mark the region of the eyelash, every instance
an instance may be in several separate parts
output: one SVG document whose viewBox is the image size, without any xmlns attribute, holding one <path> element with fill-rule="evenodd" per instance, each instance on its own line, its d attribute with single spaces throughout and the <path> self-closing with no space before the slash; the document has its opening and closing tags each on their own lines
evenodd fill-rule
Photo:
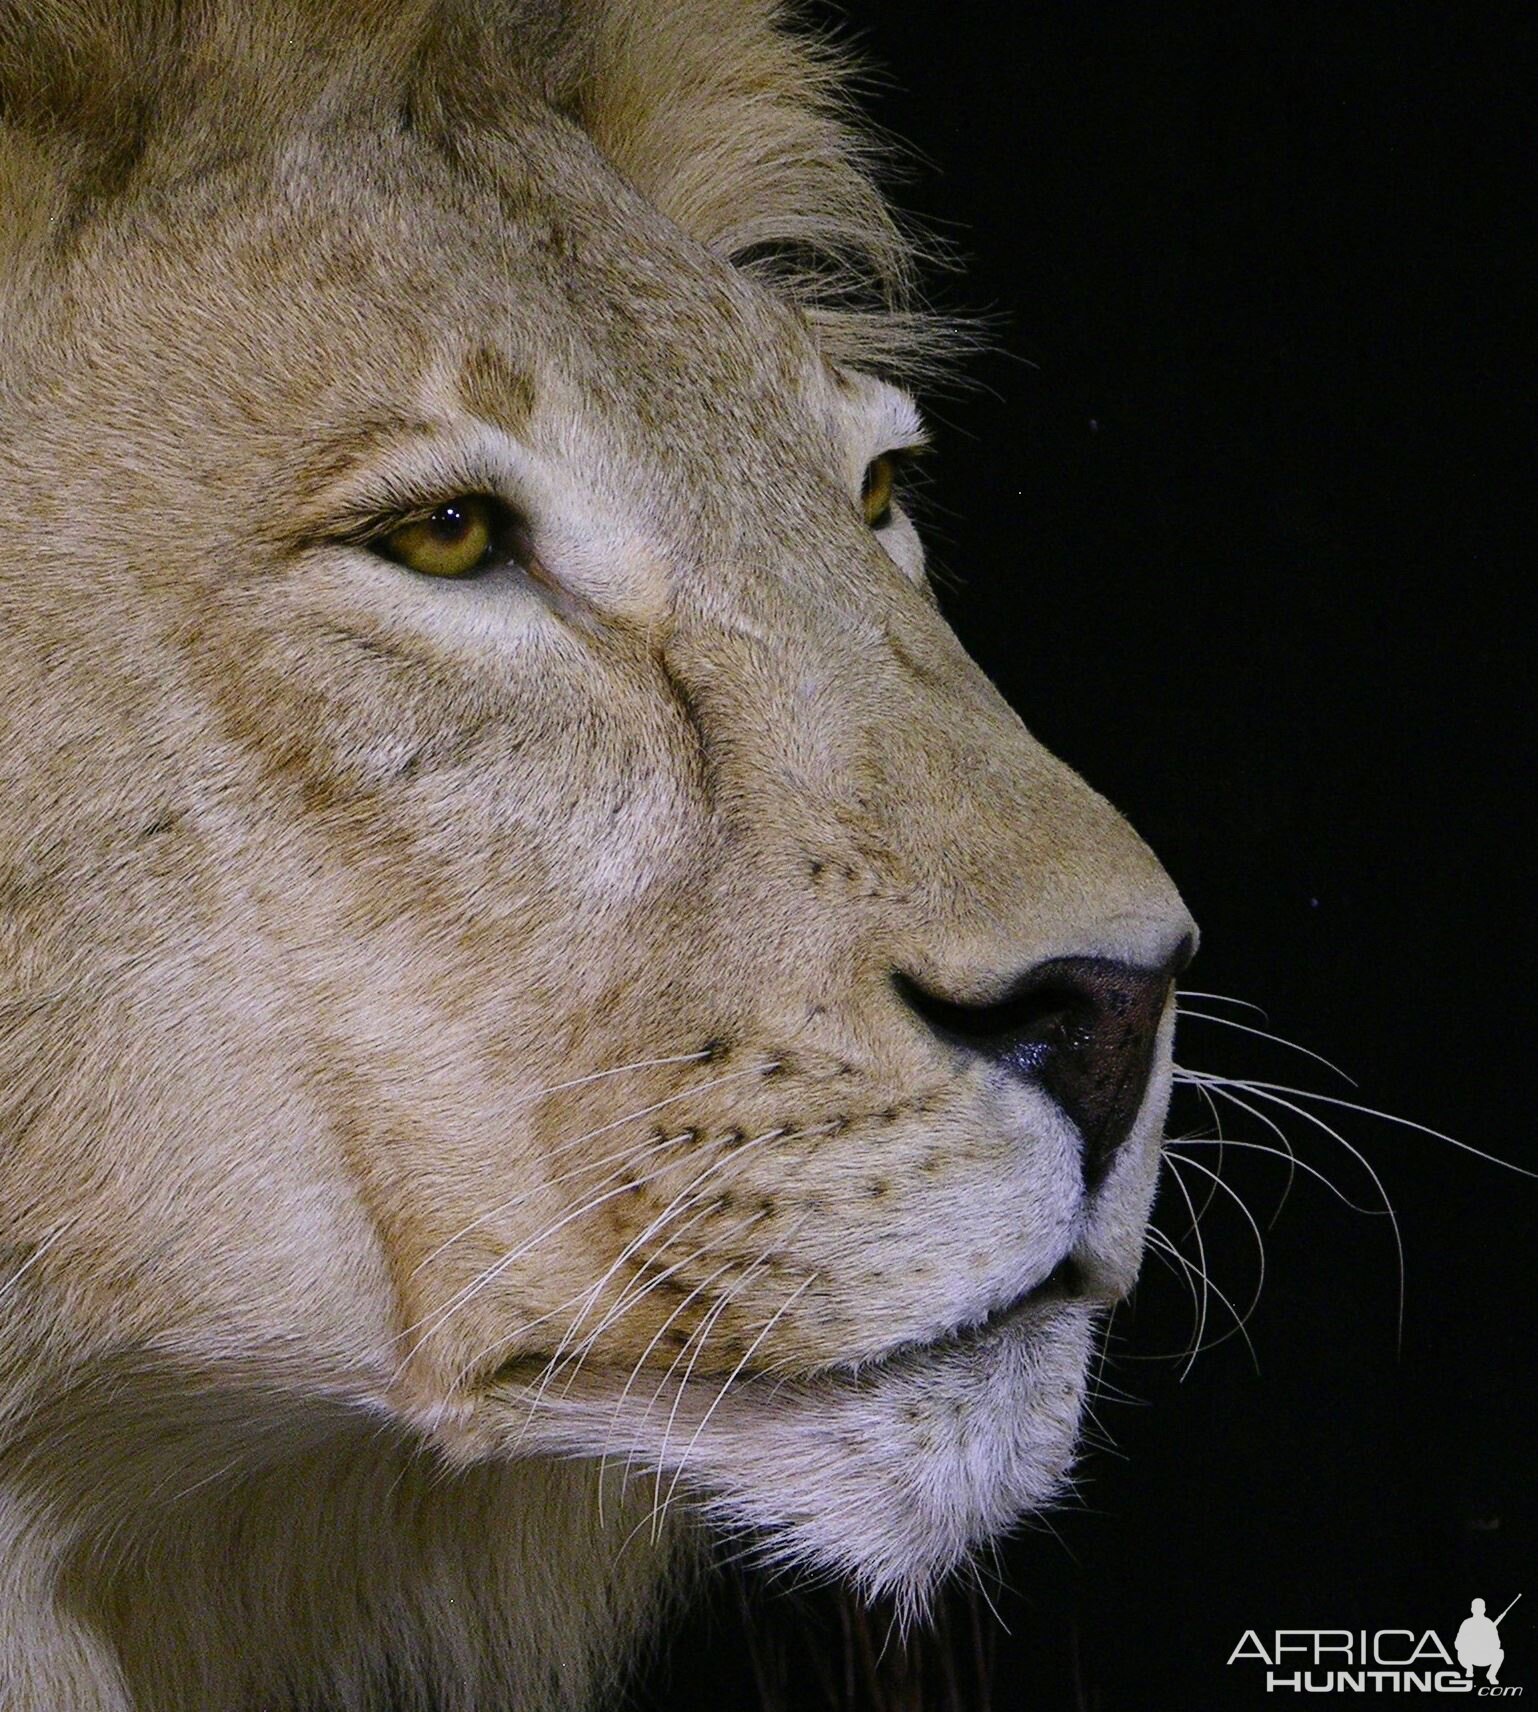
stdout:
<svg viewBox="0 0 1538 1712">
<path fill-rule="evenodd" d="M 394 539 L 422 525 L 428 525 L 456 508 L 484 523 L 488 540 L 481 556 L 471 567 L 456 574 L 454 580 L 471 580 L 509 564 L 530 572 L 536 563 L 527 522 L 516 510 L 494 494 L 483 490 L 465 489 L 432 502 L 374 514 L 346 532 L 345 540 L 388 561 L 425 575 L 401 551 L 391 549 Z"/>
</svg>

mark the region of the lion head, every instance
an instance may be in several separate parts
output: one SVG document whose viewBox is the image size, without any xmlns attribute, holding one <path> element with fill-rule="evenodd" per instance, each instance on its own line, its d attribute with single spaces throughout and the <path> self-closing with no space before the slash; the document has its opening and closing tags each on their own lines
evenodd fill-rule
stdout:
<svg viewBox="0 0 1538 1712">
<path fill-rule="evenodd" d="M 1193 929 L 1159 864 L 1111 808 L 1035 743 L 942 622 L 900 484 L 924 428 L 900 377 L 925 329 L 903 304 L 904 249 L 838 111 L 834 61 L 788 34 L 766 0 L 408 2 L 23 0 L 0 19 L 0 689 L 0 1294 L 0 1559 L 14 1600 L 0 1677 L 18 1707 L 368 1703 L 405 1685 L 455 1706 L 580 1702 L 680 1551 L 679 1503 L 911 1606 L 972 1547 L 1057 1490 L 1070 1463 L 1095 1315 L 1132 1283 L 1152 1194 L 1169 1080 L 1170 989 Z"/>
</svg>

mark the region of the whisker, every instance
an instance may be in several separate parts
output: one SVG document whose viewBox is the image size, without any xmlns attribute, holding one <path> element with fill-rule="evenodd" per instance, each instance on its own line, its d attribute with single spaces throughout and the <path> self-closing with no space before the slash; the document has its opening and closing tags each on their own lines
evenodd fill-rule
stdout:
<svg viewBox="0 0 1538 1712">
<path fill-rule="evenodd" d="M 1193 1201 L 1178 1171 L 1172 1171 L 1171 1175 L 1185 1202 L 1191 1218 L 1191 1232 L 1197 1245 L 1199 1270 L 1202 1278 L 1201 1306 L 1196 1333 L 1196 1345 L 1186 1366 L 1179 1376 L 1182 1381 L 1188 1375 L 1205 1332 L 1209 1291 L 1212 1287 L 1208 1275 L 1205 1248 Z"/>
<path fill-rule="evenodd" d="M 403 1359 L 402 1366 L 418 1353 L 428 1339 L 455 1313 L 480 1293 L 520 1259 L 566 1227 L 610 1201 L 662 1176 L 675 1167 L 670 1159 L 651 1172 L 627 1179 L 600 1195 L 590 1198 L 529 1238 L 501 1257 L 432 1313 L 407 1331 L 421 1329 L 422 1334 Z"/>
<path fill-rule="evenodd" d="M 1299 1159 L 1295 1153 L 1261 1143 L 1229 1137 L 1219 1141 L 1198 1137 L 1182 1137 L 1166 1140 L 1165 1148 L 1209 1147 L 1230 1148 L 1260 1153 L 1286 1160 L 1291 1165 L 1315 1178 L 1352 1211 L 1363 1216 L 1386 1217 L 1386 1208 L 1367 1206 L 1356 1202 L 1343 1192 L 1333 1180 L 1306 1160 Z M 1263 1119 L 1266 1114 L 1254 1114 Z"/>
<path fill-rule="evenodd" d="M 1215 1016 L 1177 1006 L 1177 1016 L 1228 1027 L 1275 1043 L 1320 1063 L 1354 1087 L 1358 1085 L 1354 1078 L 1322 1055 L 1276 1034 L 1227 1018 Z"/>
<path fill-rule="evenodd" d="M 1214 1186 L 1223 1190 L 1232 1200 L 1249 1225 L 1256 1242 L 1259 1268 L 1257 1283 L 1250 1302 L 1234 1330 L 1243 1331 L 1255 1311 L 1262 1296 L 1266 1275 L 1266 1260 L 1263 1240 L 1257 1223 L 1247 1206 L 1232 1186 L 1215 1171 L 1195 1159 L 1184 1158 L 1184 1164 L 1201 1172 L 1212 1179 Z M 1246 1332 L 1246 1338 L 1258 1375 L 1259 1369 L 1258 1357 Z M 1224 1334 L 1225 1338 L 1233 1333 Z"/>
<path fill-rule="evenodd" d="M 1258 1098 L 1287 1109 L 1325 1132 L 1359 1161 L 1373 1182 L 1388 1214 L 1395 1244 L 1399 1278 L 1397 1326 L 1397 1347 L 1402 1349 L 1405 1295 L 1405 1269 L 1402 1237 L 1398 1220 L 1380 1176 L 1364 1154 L 1315 1113 L 1282 1097 L 1283 1093 L 1297 1090 L 1278 1090 L 1275 1085 L 1211 1076 L 1198 1072 L 1180 1071 L 1181 1075 L 1193 1080 L 1202 1080 L 1219 1089 L 1241 1087 Z M 1352 1102 L 1341 1101 L 1329 1096 L 1313 1096 L 1329 1103 L 1357 1109 Z"/>
<path fill-rule="evenodd" d="M 714 1399 L 704 1413 L 681 1457 L 666 1496 L 661 1504 L 661 1514 L 665 1515 L 692 1452 L 718 1406 L 769 1333 L 794 1303 L 817 1280 L 817 1273 L 810 1273 L 766 1323 L 719 1389 Z"/>
<path fill-rule="evenodd" d="M 631 1122 L 635 1122 L 681 1100 L 694 1097 L 742 1077 L 763 1074 L 765 1066 L 752 1065 L 682 1090 L 562 1143 L 547 1155 L 546 1159 L 555 1159 L 575 1147 Z M 417 1272 L 470 1232 L 519 1203 L 521 1196 L 514 1196 L 510 1200 L 486 1210 L 449 1238 L 417 1265 Z"/>
<path fill-rule="evenodd" d="M 1178 1249 L 1166 1233 L 1155 1225 L 1150 1225 L 1147 1234 L 1150 1250 L 1156 1258 L 1184 1284 L 1191 1298 L 1194 1328 L 1200 1312 L 1200 1302 L 1192 1278 L 1195 1272 L 1194 1266 Z M 1189 1341 L 1183 1354 L 1188 1353 L 1191 1346 Z"/>
<path fill-rule="evenodd" d="M 584 1306 L 568 1329 L 567 1337 L 551 1357 L 532 1400 L 531 1407 L 537 1407 L 559 1364 L 564 1360 L 571 1367 L 562 1396 L 569 1394 L 570 1388 L 603 1331 L 612 1326 L 652 1290 L 660 1286 L 669 1276 L 733 1242 L 762 1220 L 763 1215 L 755 1211 L 724 1234 L 716 1236 L 691 1255 L 673 1265 L 639 1289 L 627 1285 L 629 1296 L 622 1290 L 620 1299 L 594 1330 L 569 1350 L 564 1347 L 592 1304 L 591 1291 Z M 671 1205 L 642 1233 L 642 1237 L 654 1236 L 675 1213 Z M 669 1241 L 674 1241 L 679 1233 L 707 1215 L 711 1208 L 703 1207 L 669 1236 Z M 731 1266 L 735 1257 L 728 1252 L 727 1257 L 712 1279 Z M 679 1213 L 702 1197 L 696 1193 L 676 1209 Z M 664 1332 L 675 1316 L 669 1316 L 661 1328 Z M 639 1237 L 629 1247 L 635 1248 L 641 1243 Z"/>
<path fill-rule="evenodd" d="M 685 1296 L 658 1329 L 634 1364 L 613 1407 L 600 1461 L 607 1458 L 610 1442 L 632 1387 L 642 1371 L 648 1358 L 671 1324 L 696 1296 L 725 1271 L 731 1263 L 730 1259 Z M 648 1414 L 660 1395 L 683 1352 L 680 1351 L 645 1407 L 643 1415 Z M 625 1472 L 627 1479 L 634 1459 L 634 1451 L 627 1459 Z M 803 1218 L 790 1233 L 792 1240 L 806 1222 Z"/>
<path fill-rule="evenodd" d="M 598 1299 L 603 1289 L 618 1268 L 656 1234 L 674 1213 L 699 1198 L 701 1187 L 725 1165 L 742 1159 L 749 1151 L 784 1134 L 784 1127 L 780 1126 L 765 1132 L 723 1153 L 695 1175 L 664 1209 L 625 1247 L 589 1292 L 589 1305 Z M 573 1331 L 587 1310 L 585 1307 L 573 1325 Z"/>
<path fill-rule="evenodd" d="M 1374 1108 L 1338 1097 L 1276 1084 L 1236 1078 L 1234 1084 L 1259 1093 L 1263 1091 L 1286 1094 L 1346 1109 L 1430 1136 L 1464 1152 L 1526 1177 L 1538 1179 L 1538 1170 L 1523 1167 L 1420 1123 Z"/>
<path fill-rule="evenodd" d="M 1251 1002 L 1225 995 L 1221 995 L 1182 987 L 1177 990 L 1177 1000 L 1189 997 L 1204 1001 L 1221 1003 L 1248 1010 L 1263 1017 L 1267 1015 L 1262 1007 Z"/>
<path fill-rule="evenodd" d="M 547 1358 L 538 1380 L 541 1392 L 560 1364 L 569 1365 L 570 1369 L 563 1396 L 567 1394 L 602 1331 L 612 1326 L 644 1296 L 665 1282 L 667 1277 L 706 1257 L 717 1247 L 718 1239 L 713 1239 L 674 1264 L 610 1310 L 603 1323 L 577 1345 L 563 1353 L 561 1346 Z M 573 1328 L 569 1311 L 588 1298 L 589 1292 L 583 1288 L 558 1306 L 532 1319 L 520 1323 L 519 1332 L 523 1333 L 544 1322 L 566 1317 L 568 1338 Z M 500 1337 L 478 1351 L 462 1365 L 456 1377 L 456 1383 L 463 1383 L 491 1353 L 506 1346 L 506 1339 Z M 672 1241 L 708 1214 L 709 1208 L 702 1208 L 677 1228 L 668 1240 Z M 751 1227 L 761 1215 L 753 1214 L 727 1234 L 726 1240 L 733 1240 Z"/>
<path fill-rule="evenodd" d="M 1208 1291 L 1217 1298 L 1235 1322 L 1235 1328 L 1221 1334 L 1210 1343 L 1197 1341 L 1182 1353 L 1187 1364 L 1178 1377 L 1183 1382 L 1193 1366 L 1197 1356 L 1210 1351 L 1242 1329 L 1242 1320 L 1230 1298 L 1211 1280 L 1204 1269 L 1179 1252 L 1164 1232 L 1151 1228 L 1149 1237 L 1162 1239 L 1155 1249 L 1162 1246 L 1164 1253 L 1196 1277 L 1201 1279 L 1203 1301 Z M 1174 1359 L 1170 1356 L 1146 1355 L 1131 1351 L 1123 1351 L 1116 1359 L 1124 1361 L 1162 1361 Z M 1252 1359 L 1255 1354 L 1251 1345 Z"/>
<path fill-rule="evenodd" d="M 694 1052 L 664 1056 L 638 1061 L 588 1074 L 571 1080 L 547 1086 L 519 1096 L 516 1104 L 521 1107 L 558 1093 L 572 1090 L 605 1079 L 649 1069 L 699 1061 L 712 1056 L 710 1048 L 703 1048 Z"/>
<path fill-rule="evenodd" d="M 1282 1192 L 1267 1227 L 1273 1229 L 1292 1190 L 1299 1161 L 1290 1139 L 1272 1118 L 1235 1095 L 1226 1083 L 1206 1085 L 1182 1080 L 1181 1073 L 1177 1072 L 1176 1080 L 1180 1085 L 1195 1087 L 1202 1095 L 1213 1110 L 1213 1094 L 1221 1095 L 1254 1118 L 1272 1132 L 1280 1143 L 1280 1150 L 1288 1160 L 1288 1169 Z"/>
<path fill-rule="evenodd" d="M 573 1346 L 566 1357 L 580 1364 L 602 1336 L 638 1303 L 680 1271 L 734 1240 L 762 1220 L 762 1213 L 755 1212 L 741 1221 L 722 1237 L 714 1235 L 698 1249 L 647 1278 L 644 1269 L 651 1263 L 648 1256 L 639 1263 L 635 1276 L 622 1288 L 616 1301 L 595 1327 Z M 705 1204 L 667 1234 L 663 1252 L 714 1210 Z M 644 1233 L 649 1238 L 656 1235 L 666 1215 Z M 591 1306 L 592 1291 L 583 1291 L 578 1299 Z M 571 1327 L 574 1332 L 586 1310 L 585 1306 Z M 553 1360 L 563 1358 L 559 1347 Z"/>
<path fill-rule="evenodd" d="M 1219 1161 L 1221 1164 L 1221 1149 L 1225 1141 L 1221 1117 L 1215 1100 L 1210 1090 L 1204 1087 L 1197 1087 L 1196 1091 L 1205 1102 L 1212 1117 L 1215 1142 L 1220 1150 Z M 1215 1191 L 1209 1188 L 1198 1217 L 1204 1215 L 1211 1204 Z"/>
<path fill-rule="evenodd" d="M 528 1189 L 502 1203 L 497 1212 L 504 1215 L 523 1205 L 541 1198 L 560 1185 L 584 1179 L 605 1166 L 615 1166 L 613 1171 L 589 1184 L 590 1189 L 601 1187 L 622 1177 L 627 1167 L 638 1160 L 690 1139 L 692 1132 L 685 1130 L 674 1136 L 648 1138 L 592 1160 L 584 1160 L 580 1165 L 551 1177 L 543 1178 Z M 410 1276 L 415 1276 L 452 1243 L 469 1232 L 469 1226 L 417 1264 Z"/>
<path fill-rule="evenodd" d="M 689 1339 L 695 1346 L 681 1379 L 677 1385 L 657 1455 L 659 1469 L 666 1465 L 667 1453 L 678 1411 L 700 1357 L 718 1318 L 737 1292 L 743 1288 L 757 1267 L 763 1265 L 764 1255 L 759 1260 L 747 1268 L 735 1283 L 722 1292 L 716 1303 Z M 662 1522 L 662 1509 L 654 1502 L 652 1521 L 652 1538 L 654 1543 L 659 1539 Z M 685 1351 L 681 1350 L 669 1368 L 667 1378 L 671 1377 Z M 656 1493 L 661 1497 L 660 1481 Z"/>
</svg>

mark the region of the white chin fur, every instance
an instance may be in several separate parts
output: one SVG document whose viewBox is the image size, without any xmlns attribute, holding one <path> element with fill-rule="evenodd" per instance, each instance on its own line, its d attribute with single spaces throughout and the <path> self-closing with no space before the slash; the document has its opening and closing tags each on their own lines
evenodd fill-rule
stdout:
<svg viewBox="0 0 1538 1712">
<path fill-rule="evenodd" d="M 786 1382 L 759 1376 L 725 1389 L 703 1377 L 659 1390 L 651 1377 L 639 1377 L 622 1400 L 618 1383 L 590 1373 L 552 1381 L 531 1409 L 531 1390 L 511 1384 L 493 1394 L 491 1410 L 504 1449 L 618 1458 L 677 1478 L 660 1483 L 664 1499 L 687 1492 L 724 1531 L 754 1535 L 766 1560 L 830 1569 L 866 1594 L 894 1597 L 904 1621 L 919 1614 L 937 1583 L 980 1544 L 1060 1493 L 1072 1460 L 1092 1339 L 1092 1314 L 1086 1307 L 1057 1303 L 965 1342 L 901 1354 L 851 1373 Z"/>
</svg>

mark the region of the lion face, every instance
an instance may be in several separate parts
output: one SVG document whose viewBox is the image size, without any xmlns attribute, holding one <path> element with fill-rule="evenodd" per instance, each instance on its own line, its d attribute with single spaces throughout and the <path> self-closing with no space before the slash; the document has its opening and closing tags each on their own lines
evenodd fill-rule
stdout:
<svg viewBox="0 0 1538 1712">
<path fill-rule="evenodd" d="M 936 610 L 911 522 L 861 502 L 872 463 L 923 438 L 908 395 L 832 358 L 805 316 L 664 216 L 564 117 L 536 109 L 448 152 L 408 132 L 316 127 L 178 179 L 79 236 L 41 285 L 7 411 L 4 683 L 21 726 L 8 753 L 30 811 L 6 831 L 14 942 L 93 1022 L 72 1051 L 53 1108 L 97 1116 L 83 1164 L 45 1123 L 0 1168 L 0 1204 L 64 1214 L 38 1276 L 69 1267 L 71 1336 L 157 1346 L 204 1374 L 272 1352 L 291 1385 L 386 1416 L 461 1461 L 545 1453 L 627 1457 L 702 1495 L 720 1519 L 908 1598 L 1060 1482 L 1070 1460 L 1095 1312 L 1131 1285 L 1150 1203 L 1169 1079 L 1167 990 L 1192 928 L 1165 874 L 1113 810 L 1038 746 L 964 653 Z M 467 575 L 413 569 L 395 546 L 422 522 L 451 546 L 467 506 L 489 543 Z"/>
</svg>

